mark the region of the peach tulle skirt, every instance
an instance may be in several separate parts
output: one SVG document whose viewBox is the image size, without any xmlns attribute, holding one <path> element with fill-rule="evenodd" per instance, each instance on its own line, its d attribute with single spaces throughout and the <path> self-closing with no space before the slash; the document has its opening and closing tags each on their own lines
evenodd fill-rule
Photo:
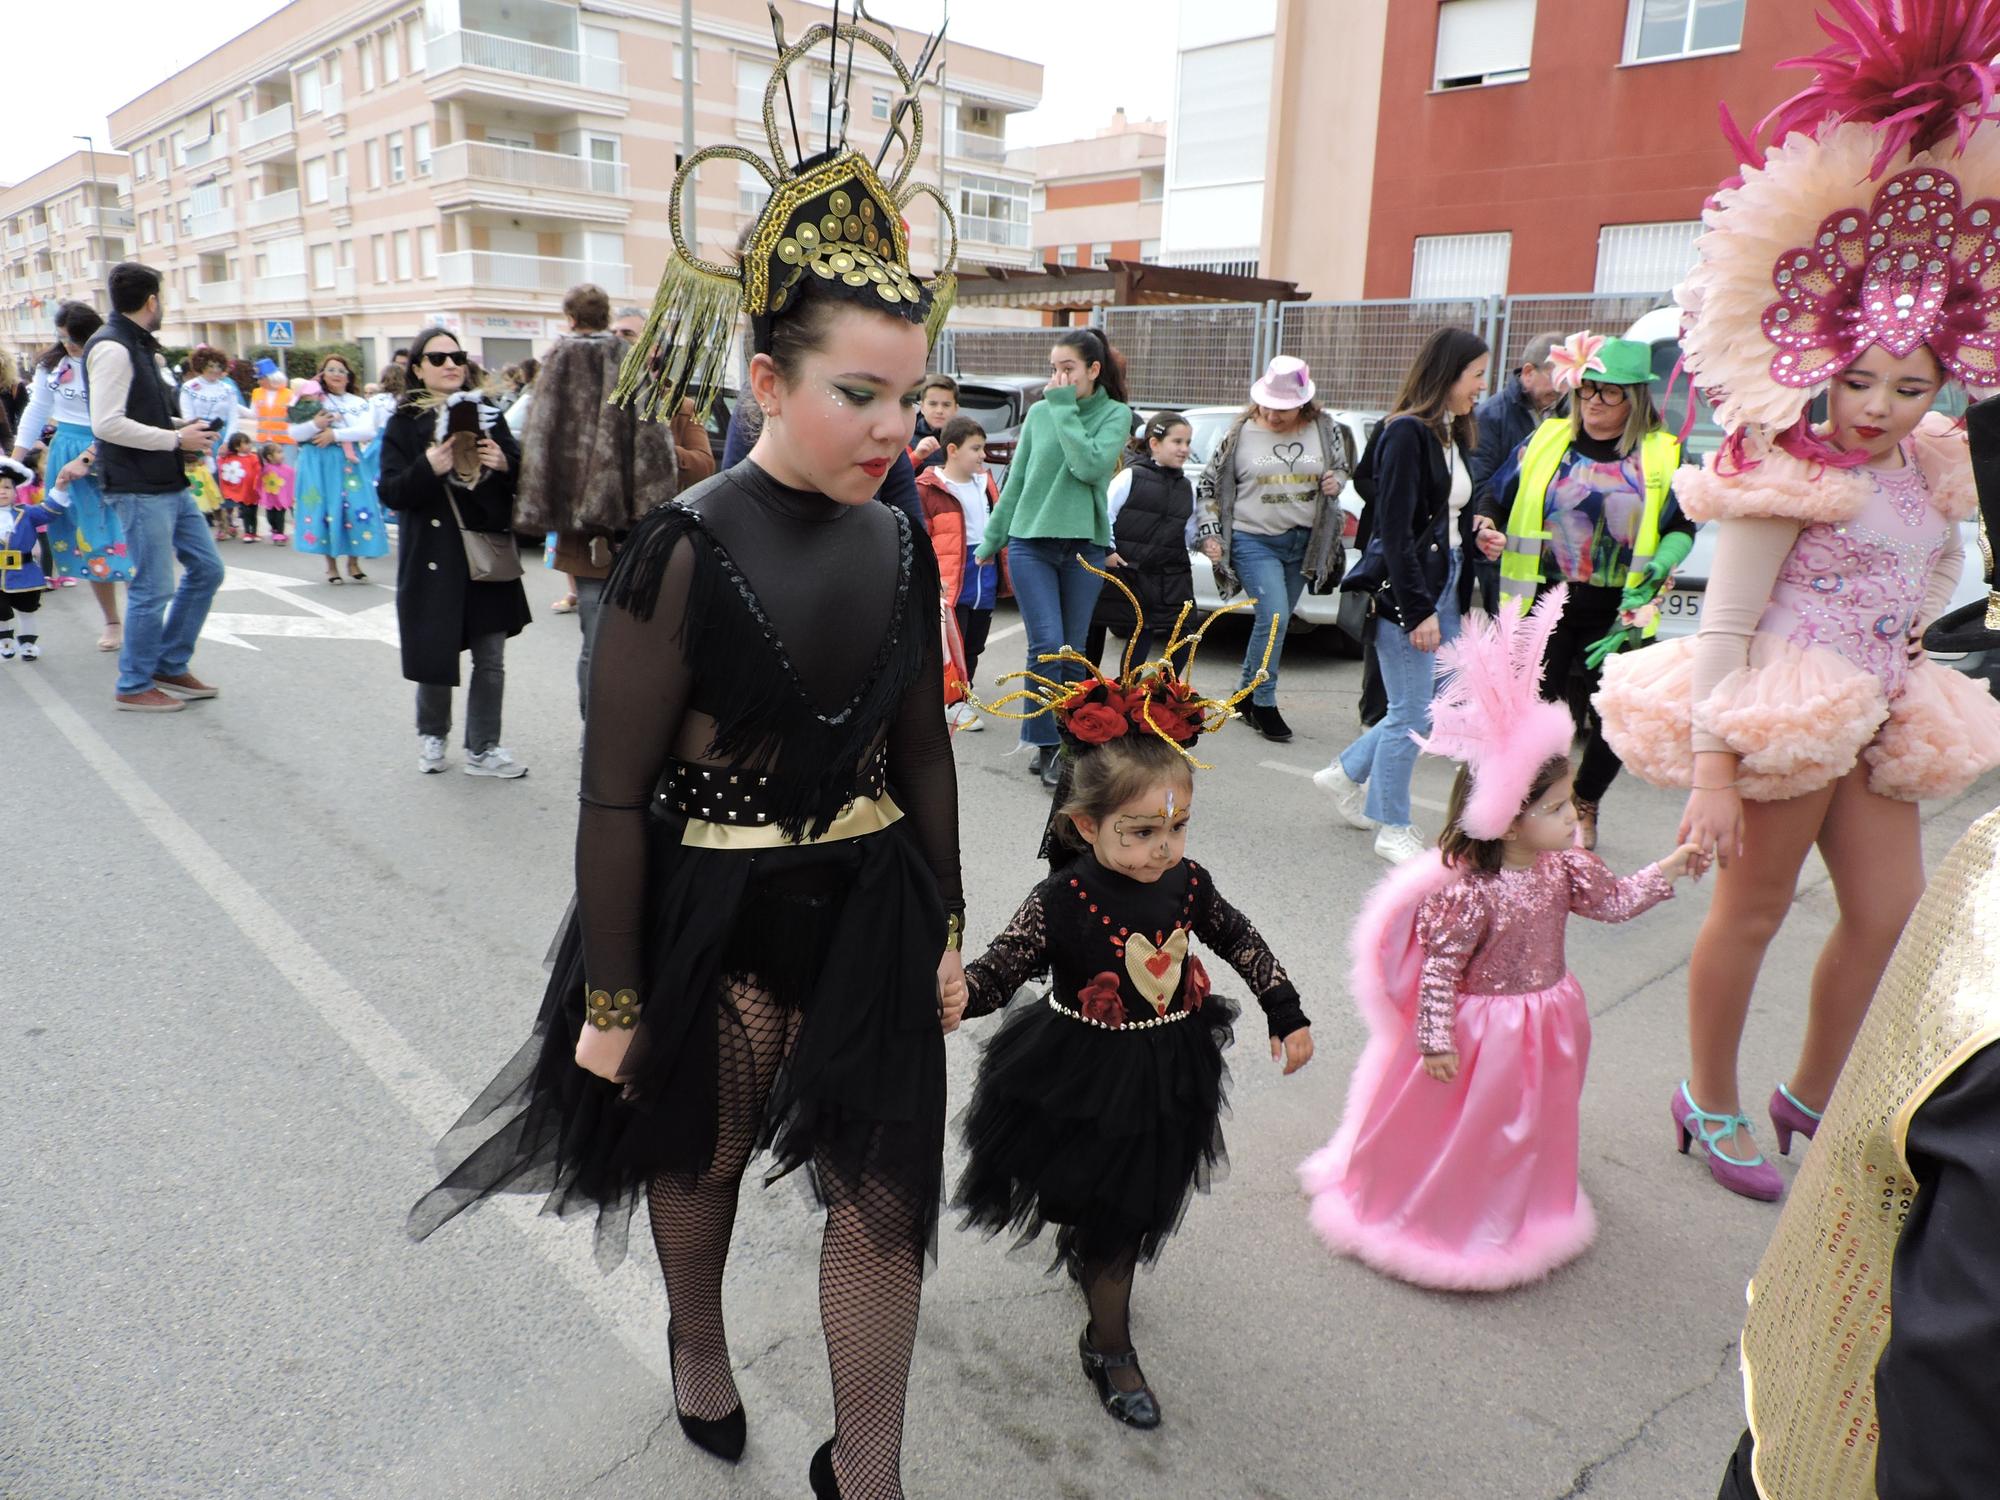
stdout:
<svg viewBox="0 0 2000 1500">
<path fill-rule="evenodd" d="M 1699 707 L 1692 706 L 1694 638 L 1661 643 L 1608 659 L 1596 703 L 1606 740 L 1628 768 L 1655 785 L 1687 788 L 1692 782 L 1694 729 L 1719 736 L 1740 756 L 1739 783 L 1744 797 L 1777 802 L 1814 791 L 1840 778 L 1865 757 L 1872 791 L 1907 801 L 1956 796 L 2000 762 L 2000 706 L 1979 682 L 1921 659 L 1912 668 L 1901 696 L 1887 701 L 1880 679 L 1825 648 L 1801 648 L 1781 636 L 1759 634 L 1753 640 L 1749 665 L 1729 675 Z"/>
</svg>

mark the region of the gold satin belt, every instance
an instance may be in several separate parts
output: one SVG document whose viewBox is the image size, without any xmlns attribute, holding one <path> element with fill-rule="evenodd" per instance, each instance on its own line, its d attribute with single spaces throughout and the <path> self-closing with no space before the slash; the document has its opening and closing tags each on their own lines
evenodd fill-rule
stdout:
<svg viewBox="0 0 2000 1500">
<path fill-rule="evenodd" d="M 742 824 L 713 822 L 689 817 L 683 833 L 682 846 L 727 851 L 770 849 L 807 844 L 827 843 L 877 833 L 900 821 L 904 813 L 887 792 L 876 797 L 856 798 L 848 803 L 823 834 L 794 841 L 775 824 Z"/>
</svg>

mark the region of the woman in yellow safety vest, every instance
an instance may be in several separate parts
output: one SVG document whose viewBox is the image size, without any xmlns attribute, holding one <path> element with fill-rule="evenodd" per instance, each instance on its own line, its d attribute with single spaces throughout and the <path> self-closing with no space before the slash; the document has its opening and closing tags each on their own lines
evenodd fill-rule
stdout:
<svg viewBox="0 0 2000 1500">
<path fill-rule="evenodd" d="M 1591 706 L 1607 651 L 1590 649 L 1618 632 L 1649 637 L 1657 630 L 1657 615 L 1642 614 L 1691 546 L 1695 529 L 1673 498 L 1670 482 L 1681 463 L 1681 444 L 1665 428 L 1651 396 L 1651 349 L 1646 343 L 1576 334 L 1552 354 L 1556 384 L 1572 393 L 1570 414 L 1544 421 L 1496 473 L 1474 524 L 1481 552 L 1501 563 L 1502 607 L 1526 611 L 1542 588 L 1568 583 L 1569 602 L 1551 637 L 1544 661 L 1543 692 L 1569 701 L 1584 745 L 1574 793 L 1585 848 L 1595 848 L 1599 803 L 1621 767 Z"/>
</svg>

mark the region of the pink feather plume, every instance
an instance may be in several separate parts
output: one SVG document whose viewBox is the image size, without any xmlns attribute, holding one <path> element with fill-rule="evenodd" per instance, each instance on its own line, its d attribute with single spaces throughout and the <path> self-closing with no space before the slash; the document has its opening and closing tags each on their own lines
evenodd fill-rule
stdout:
<svg viewBox="0 0 2000 1500">
<path fill-rule="evenodd" d="M 1816 137 L 1829 123 L 1860 122 L 1877 126 L 1883 139 L 1871 173 L 1879 177 L 1904 148 L 1915 154 L 1953 136 L 1962 151 L 1974 125 L 1997 117 L 1995 56 L 2000 54 L 2000 0 L 1826 0 L 1839 19 L 1822 14 L 1815 19 L 1832 41 L 1815 54 L 1786 60 L 1777 66 L 1814 70 L 1814 83 L 1776 108 L 1759 124 L 1758 133 L 1776 143 L 1797 130 Z M 1740 157 L 1749 143 L 1726 121 L 1725 129 Z"/>
</svg>

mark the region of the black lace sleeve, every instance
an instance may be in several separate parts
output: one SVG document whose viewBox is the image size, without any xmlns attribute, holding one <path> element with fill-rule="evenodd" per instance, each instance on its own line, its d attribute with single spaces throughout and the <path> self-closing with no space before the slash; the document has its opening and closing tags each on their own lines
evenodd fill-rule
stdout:
<svg viewBox="0 0 2000 1500">
<path fill-rule="evenodd" d="M 1309 1024 L 1296 991 L 1274 953 L 1247 917 L 1225 900 L 1215 888 L 1211 874 L 1205 867 L 1195 866 L 1191 878 L 1196 882 L 1193 921 L 1195 935 L 1234 969 L 1249 986 L 1266 1015 L 1270 1036 L 1281 1038 Z"/>
<path fill-rule="evenodd" d="M 682 627 L 697 560 L 693 542 L 684 535 L 674 544 L 660 579 L 657 605 L 644 620 L 629 609 L 607 603 L 600 612 L 592 662 L 576 853 L 577 898 L 590 988 L 641 990 L 644 895 L 647 871 L 649 805 L 688 709 L 693 677 L 682 649 Z"/>
<path fill-rule="evenodd" d="M 991 1014 L 1006 1004 L 1024 983 L 1049 971 L 1047 923 L 1042 888 L 1038 886 L 980 958 L 965 966 L 969 993 L 966 1018 L 975 1018 Z"/>
<path fill-rule="evenodd" d="M 922 667 L 891 721 L 887 746 L 889 780 L 894 794 L 911 820 L 947 911 L 963 915 L 965 908 L 960 859 L 956 769 L 944 713 L 943 690 L 943 643 L 941 623 L 931 610 Z M 925 531 L 912 530 L 912 594 L 927 607 L 941 597 L 936 560 Z"/>
</svg>

